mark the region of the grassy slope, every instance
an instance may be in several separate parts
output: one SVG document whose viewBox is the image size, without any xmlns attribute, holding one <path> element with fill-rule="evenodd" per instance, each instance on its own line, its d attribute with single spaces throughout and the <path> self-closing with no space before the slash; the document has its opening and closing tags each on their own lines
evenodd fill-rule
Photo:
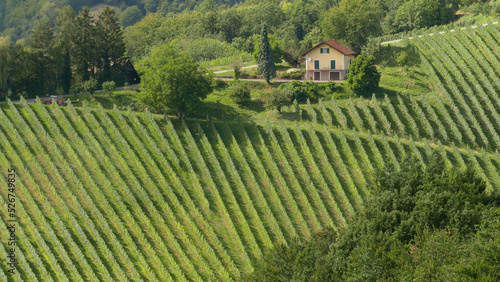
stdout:
<svg viewBox="0 0 500 282">
<path fill-rule="evenodd" d="M 390 165 L 397 167 L 406 155 L 416 155 L 424 163 L 436 151 L 448 165 L 473 166 L 486 179 L 489 189 L 498 189 L 500 160 L 495 137 L 500 127 L 488 127 L 488 122 L 496 124 L 495 116 L 500 107 L 497 102 L 500 83 L 491 75 L 500 73 L 500 55 L 495 48 L 500 37 L 496 29 L 479 29 L 424 39 L 415 43 L 421 55 L 413 55 L 405 71 L 394 63 L 395 55 L 408 47 L 394 46 L 382 50 L 383 74 L 381 87 L 374 96 L 340 100 L 324 99 L 321 104 L 301 105 L 302 116 L 290 106 L 280 116 L 274 111 L 265 111 L 257 102 L 243 109 L 234 105 L 228 96 L 230 90 L 217 91 L 206 99 L 211 119 L 168 120 L 145 113 L 123 112 L 112 110 L 34 105 L 2 105 L 0 115 L 0 166 L 3 172 L 12 167 L 17 169 L 17 199 L 19 223 L 19 280 L 53 278 L 74 280 L 95 278 L 103 280 L 129 279 L 222 280 L 236 279 L 249 271 L 265 250 L 296 237 L 306 239 L 325 226 L 343 227 L 368 198 L 375 169 Z M 123 106 L 134 102 L 134 95 L 126 92 L 116 92 L 113 100 L 120 100 Z M 453 37 L 470 40 L 470 46 L 448 48 L 453 42 Z M 1 253 L 6 254 L 7 229 L 0 229 Z M 467 85 L 473 85 L 481 104 L 474 104 Z M 485 146 L 479 131 L 472 125 L 475 119 L 489 143 Z M 111 98 L 96 96 L 105 107 L 111 107 Z M 264 85 L 254 83 L 252 95 L 257 95 Z M 486 62 L 474 68 L 474 60 L 466 60 L 468 52 L 478 62 Z M 8 190 L 2 189 L 0 198 L 6 202 Z M 471 73 L 454 66 L 470 66 Z M 445 64 L 447 53 L 452 63 Z M 8 218 L 4 208 L 2 218 Z"/>
<path fill-rule="evenodd" d="M 437 145 L 403 140 L 398 144 L 394 138 L 323 127 L 319 124 L 307 123 L 287 127 L 277 126 L 270 127 L 248 124 L 190 121 L 183 123 L 152 119 L 150 115 L 113 111 L 36 106 L 10 106 L 3 110 L 1 128 L 2 156 L 0 160 L 2 168 L 13 167 L 18 171 L 17 201 L 27 212 L 20 217 L 21 227 L 31 239 L 37 231 L 43 235 L 30 243 L 22 238 L 19 248 L 23 254 L 31 254 L 29 243 L 44 258 L 62 256 L 64 250 L 84 278 L 90 276 L 85 265 L 90 265 L 97 277 L 105 278 L 162 277 L 164 270 L 175 279 L 230 279 L 250 271 L 253 263 L 268 248 L 296 237 L 308 239 L 311 233 L 331 224 L 338 228 L 361 207 L 369 193 L 366 186 L 373 182 L 372 169 L 394 161 L 399 164 L 403 155 L 417 149 L 424 162 Z M 495 154 L 474 154 L 486 175 L 493 175 L 500 162 Z M 33 266 L 34 258 L 29 256 L 30 264 L 20 263 L 19 268 L 22 277 L 27 277 L 30 268 L 35 268 L 38 277 L 45 271 L 55 276 L 56 270 L 52 263 Z M 69 262 L 58 261 L 66 276 L 77 275 L 70 270 Z M 53 229 L 64 249 L 59 249 L 53 239 L 45 239 Z M 443 151 L 452 163 L 458 162 L 449 147 Z M 461 149 L 457 154 L 469 164 L 471 156 Z M 48 223 L 44 223 L 37 219 L 40 210 Z M 66 226 L 69 235 L 63 237 L 62 226 Z M 78 256 L 75 249 L 80 249 L 83 255 Z M 6 200 L 6 190 L 0 194 Z M 379 158 L 390 155 L 396 158 Z"/>
</svg>

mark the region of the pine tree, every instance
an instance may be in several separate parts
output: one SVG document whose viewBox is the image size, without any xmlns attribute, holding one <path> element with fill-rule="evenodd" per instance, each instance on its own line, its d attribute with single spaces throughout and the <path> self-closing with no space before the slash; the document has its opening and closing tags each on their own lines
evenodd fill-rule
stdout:
<svg viewBox="0 0 500 282">
<path fill-rule="evenodd" d="M 106 8 L 100 13 L 99 18 L 96 22 L 97 36 L 96 49 L 98 54 L 100 66 L 99 67 L 102 71 L 100 78 L 101 81 L 108 81 L 113 80 L 111 65 L 113 61 L 115 70 L 118 65 L 119 61 L 123 56 L 125 52 L 124 38 L 118 18 L 115 13 L 115 10 L 106 5 Z"/>
<path fill-rule="evenodd" d="M 27 89 L 28 95 L 42 95 L 47 93 L 51 93 L 55 90 L 57 77 L 54 57 L 54 41 L 53 30 L 50 21 L 46 18 L 42 18 L 35 22 L 33 29 L 30 30 L 30 35 L 28 39 L 28 44 L 30 48 L 30 54 L 32 65 L 30 69 L 33 72 L 29 79 L 29 86 Z"/>
<path fill-rule="evenodd" d="M 77 18 L 75 22 L 74 45 L 72 51 L 72 60 L 75 65 L 75 73 L 81 81 L 87 81 L 90 77 L 89 69 L 93 69 L 97 62 L 94 55 L 95 51 L 95 30 L 94 21 L 89 12 L 89 8 L 85 6 Z"/>
<path fill-rule="evenodd" d="M 258 63 L 258 67 L 257 72 L 265 77 L 267 83 L 270 84 L 270 79 L 276 76 L 276 66 L 274 62 L 273 52 L 271 46 L 269 42 L 267 29 L 265 25 L 262 30 L 261 37 L 261 42 L 259 46 Z"/>
<path fill-rule="evenodd" d="M 72 64 L 70 53 L 74 46 L 73 41 L 75 30 L 75 21 L 76 13 L 69 5 L 61 9 L 58 16 L 55 21 L 55 49 L 58 54 L 63 54 L 55 57 L 57 66 L 58 82 L 66 94 L 69 93 L 71 86 L 71 82 L 73 77 L 71 67 L 71 62 Z"/>
</svg>

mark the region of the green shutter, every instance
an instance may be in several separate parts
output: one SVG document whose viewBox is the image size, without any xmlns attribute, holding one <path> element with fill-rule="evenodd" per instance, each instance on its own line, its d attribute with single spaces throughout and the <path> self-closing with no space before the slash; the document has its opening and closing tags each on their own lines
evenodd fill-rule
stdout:
<svg viewBox="0 0 500 282">
<path fill-rule="evenodd" d="M 335 60 L 331 60 L 331 69 L 336 69 L 336 61 Z"/>
<path fill-rule="evenodd" d="M 314 63 L 314 67 L 315 69 L 319 69 L 319 60 L 315 60 Z"/>
</svg>

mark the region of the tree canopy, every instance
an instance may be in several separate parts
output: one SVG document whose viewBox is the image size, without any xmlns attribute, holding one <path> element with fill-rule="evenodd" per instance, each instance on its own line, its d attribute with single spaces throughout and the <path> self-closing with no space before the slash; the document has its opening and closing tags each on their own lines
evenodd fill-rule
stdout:
<svg viewBox="0 0 500 282">
<path fill-rule="evenodd" d="M 346 82 L 347 86 L 351 89 L 359 92 L 374 89 L 378 87 L 381 75 L 378 71 L 375 65 L 375 59 L 372 55 L 368 57 L 363 53 L 354 59 L 349 67 L 349 71 Z"/>
<path fill-rule="evenodd" d="M 416 158 L 406 160 L 398 172 L 391 165 L 377 172 L 376 177 L 376 185 L 372 189 L 372 198 L 366 202 L 366 208 L 357 215 L 345 230 L 327 229 L 317 234 L 311 241 L 303 242 L 296 241 L 286 246 L 280 246 L 268 252 L 257 265 L 254 272 L 246 280 L 255 281 L 373 281 L 381 280 L 404 281 L 422 280 L 463 281 L 479 279 L 495 281 L 500 278 L 499 252 L 500 232 L 500 197 L 486 192 L 486 185 L 472 169 L 461 170 L 456 168 L 446 169 L 441 158 L 434 156 L 424 168 Z"/>
<path fill-rule="evenodd" d="M 139 64 L 139 70 L 142 74 L 141 79 L 141 93 L 137 96 L 147 105 L 158 110 L 168 110 L 183 114 L 193 113 L 199 104 L 212 90 L 211 84 L 212 78 L 205 69 L 199 67 L 195 60 L 185 53 L 180 51 L 171 45 L 167 44 L 153 49 L 149 56 L 143 59 Z"/>
<path fill-rule="evenodd" d="M 321 24 L 325 38 L 334 39 L 344 44 L 357 52 L 359 52 L 366 43 L 369 36 L 378 36 L 381 32 L 380 20 L 381 16 L 381 10 L 379 5 L 361 0 L 341 0 L 338 6 L 335 6 L 328 10 L 323 16 Z"/>
</svg>

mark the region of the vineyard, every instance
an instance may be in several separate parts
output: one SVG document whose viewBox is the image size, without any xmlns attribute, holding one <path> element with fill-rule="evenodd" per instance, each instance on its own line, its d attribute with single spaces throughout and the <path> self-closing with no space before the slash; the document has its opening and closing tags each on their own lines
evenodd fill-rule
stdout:
<svg viewBox="0 0 500 282">
<path fill-rule="evenodd" d="M 314 106 L 309 103 L 295 110 L 302 122 L 281 121 L 262 124 L 195 120 L 180 121 L 145 113 L 75 107 L 44 106 L 39 99 L 34 106 L 23 100 L 17 105 L 10 102 L 0 109 L 0 168 L 5 174 L 8 168 L 16 168 L 17 262 L 16 275 L 6 274 L 9 266 L 3 262 L 0 279 L 21 281 L 154 280 L 224 281 L 235 280 L 252 271 L 256 261 L 268 249 L 295 239 L 308 239 L 323 227 L 343 228 L 368 199 L 376 168 L 391 167 L 398 169 L 405 156 L 414 155 L 424 164 L 434 154 L 443 158 L 447 166 L 473 166 L 492 189 L 500 188 L 500 96 L 500 54 L 497 47 L 500 33 L 495 27 L 484 27 L 416 39 L 414 43 L 421 54 L 421 60 L 438 94 L 431 97 L 389 96 L 368 99 L 324 100 Z M 0 255 L 7 258 L 9 230 L 0 227 Z M 7 219 L 8 190 L 1 188 L 0 192 L 1 218 Z M 2 177 L 0 187 L 7 187 L 6 179 Z"/>
</svg>

